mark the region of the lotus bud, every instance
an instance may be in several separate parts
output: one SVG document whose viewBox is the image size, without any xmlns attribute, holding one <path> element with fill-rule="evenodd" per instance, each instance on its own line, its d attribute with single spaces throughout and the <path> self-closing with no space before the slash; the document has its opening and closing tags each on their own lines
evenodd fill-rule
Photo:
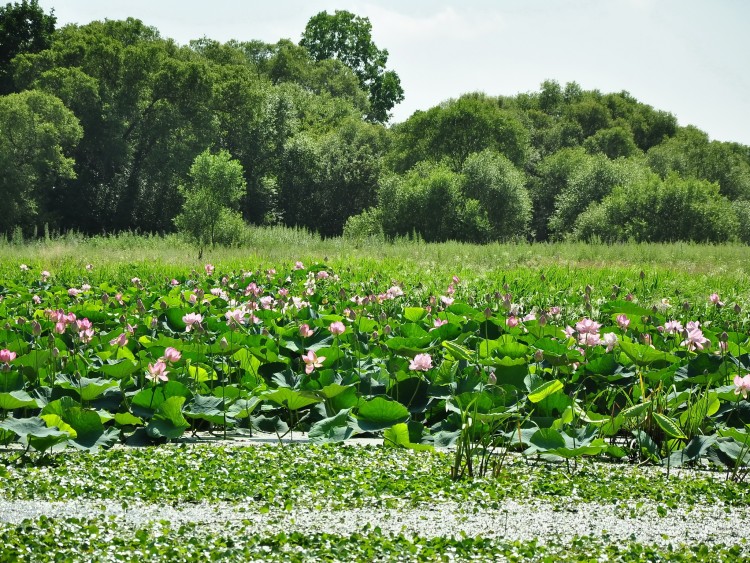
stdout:
<svg viewBox="0 0 750 563">
<path fill-rule="evenodd" d="M 682 305 L 683 310 L 688 311 L 691 309 L 691 306 L 689 302 L 688 301 L 684 301 Z"/>
<path fill-rule="evenodd" d="M 591 294 L 592 290 L 592 286 L 587 284 L 585 287 L 585 293 L 588 297 Z"/>
<path fill-rule="evenodd" d="M 20 326 L 24 326 L 26 323 L 27 322 L 25 318 L 21 317 L 19 317 L 16 322 Z"/>
<path fill-rule="evenodd" d="M 640 280 L 644 280 L 645 276 L 645 272 L 642 270 L 641 269 L 639 276 Z"/>
<path fill-rule="evenodd" d="M 728 340 L 728 333 L 725 331 L 719 335 L 719 340 L 726 343 Z"/>
<path fill-rule="evenodd" d="M 735 304 L 734 306 L 734 310 L 735 314 L 739 314 L 741 311 L 742 310 L 739 304 Z"/>
<path fill-rule="evenodd" d="M 219 343 L 219 345 L 222 350 L 226 350 L 229 346 L 229 344 L 226 338 L 227 337 L 222 337 L 222 338 Z"/>
<path fill-rule="evenodd" d="M 163 310 L 167 308 L 168 307 L 167 303 L 163 300 L 161 300 L 160 303 L 160 308 Z"/>
<path fill-rule="evenodd" d="M 387 320 L 387 316 L 385 312 L 381 312 L 379 318 L 381 322 L 385 322 Z"/>
<path fill-rule="evenodd" d="M 546 276 L 542 273 L 540 276 L 540 281 L 544 282 L 545 280 L 546 282 Z"/>
<path fill-rule="evenodd" d="M 538 324 L 541 328 L 542 327 L 546 326 L 547 322 L 547 317 L 545 314 L 541 314 L 538 319 Z"/>
<path fill-rule="evenodd" d="M 490 372 L 488 376 L 487 384 L 490 385 L 495 385 L 497 382 L 497 378 L 494 372 Z"/>
<path fill-rule="evenodd" d="M 146 311 L 146 309 L 140 297 L 137 300 L 137 307 L 138 311 L 142 314 Z"/>
<path fill-rule="evenodd" d="M 536 350 L 534 356 L 534 358 L 537 363 L 541 363 L 544 359 L 544 354 L 542 350 Z"/>
<path fill-rule="evenodd" d="M 632 302 L 634 299 L 634 297 L 632 293 L 628 293 L 625 297 L 625 301 Z"/>
<path fill-rule="evenodd" d="M 36 321 L 32 321 L 32 331 L 35 336 L 39 336 L 41 334 L 42 328 L 40 323 Z"/>
<path fill-rule="evenodd" d="M 387 324 L 387 325 L 384 326 L 383 331 L 384 334 L 387 335 L 391 334 L 392 330 L 391 326 Z"/>
<path fill-rule="evenodd" d="M 102 303 L 106 305 L 109 301 L 109 297 L 108 293 L 105 292 L 101 295 L 101 299 Z"/>
<path fill-rule="evenodd" d="M 150 324 L 150 328 L 152 329 L 156 329 L 158 325 L 158 318 L 156 317 L 152 317 Z"/>
<path fill-rule="evenodd" d="M 488 307 L 487 306 L 484 310 L 484 315 L 486 319 L 489 319 L 491 316 L 492 318 L 492 310 Z"/>
</svg>

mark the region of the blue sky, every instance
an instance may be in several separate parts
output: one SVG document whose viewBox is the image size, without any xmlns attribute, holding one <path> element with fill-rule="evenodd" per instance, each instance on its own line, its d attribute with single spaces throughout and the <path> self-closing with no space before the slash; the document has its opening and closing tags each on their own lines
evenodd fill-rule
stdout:
<svg viewBox="0 0 750 563">
<path fill-rule="evenodd" d="M 681 125 L 692 124 L 707 132 L 714 140 L 741 142 L 750 146 L 750 32 L 750 0 L 369 0 L 278 0 L 274 1 L 206 0 L 39 0 L 46 12 L 53 8 L 60 25 L 103 19 L 139 18 L 181 44 L 204 36 L 221 41 L 258 39 L 273 43 L 282 37 L 298 41 L 308 19 L 319 11 L 345 9 L 370 19 L 376 44 L 390 52 L 388 66 L 400 75 L 407 99 L 394 109 L 394 121 L 402 121 L 418 109 L 426 109 L 442 101 L 471 91 L 483 91 L 491 95 L 509 95 L 536 90 L 544 79 L 578 82 L 583 88 L 611 92 L 626 90 L 641 101 L 676 115 Z"/>
</svg>

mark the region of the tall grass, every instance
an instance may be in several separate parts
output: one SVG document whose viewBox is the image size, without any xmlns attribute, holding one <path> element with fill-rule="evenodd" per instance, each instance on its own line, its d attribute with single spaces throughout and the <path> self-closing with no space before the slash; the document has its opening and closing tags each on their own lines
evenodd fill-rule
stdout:
<svg viewBox="0 0 750 563">
<path fill-rule="evenodd" d="M 408 280 L 416 284 L 446 283 L 453 274 L 477 282 L 485 280 L 488 286 L 508 283 L 516 287 L 544 284 L 571 287 L 590 285 L 641 288 L 647 282 L 655 289 L 697 294 L 708 290 L 750 294 L 750 248 L 739 244 L 707 245 L 691 243 L 657 244 L 518 243 L 479 245 L 455 242 L 433 243 L 406 239 L 391 243 L 374 241 L 356 243 L 340 238 L 322 239 L 319 235 L 300 229 L 277 227 L 248 228 L 238 246 L 208 248 L 199 262 L 197 250 L 175 235 L 142 235 L 128 232 L 112 235 L 89 237 L 74 233 L 24 242 L 0 240 L 0 286 L 4 277 L 17 275 L 20 263 L 27 263 L 34 271 L 49 270 L 60 278 L 78 279 L 86 263 L 95 265 L 90 279 L 123 279 L 129 276 L 177 276 L 201 269 L 207 261 L 226 269 L 284 268 L 301 259 L 306 265 L 321 263 L 342 272 L 353 272 L 379 279 Z M 641 270 L 648 276 L 646 281 L 640 279 Z"/>
</svg>

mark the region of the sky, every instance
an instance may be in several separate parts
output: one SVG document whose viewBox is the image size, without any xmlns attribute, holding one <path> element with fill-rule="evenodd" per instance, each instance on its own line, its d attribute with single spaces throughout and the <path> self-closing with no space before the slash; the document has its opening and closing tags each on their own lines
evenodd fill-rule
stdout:
<svg viewBox="0 0 750 563">
<path fill-rule="evenodd" d="M 556 79 L 561 85 L 575 81 L 585 90 L 596 89 L 603 93 L 627 91 L 640 101 L 675 115 L 680 125 L 693 125 L 708 133 L 712 140 L 739 142 L 750 146 L 750 37 L 750 0 L 739 0 L 263 0 L 40 0 L 39 5 L 47 12 L 54 8 L 58 27 L 70 23 L 84 24 L 96 20 L 136 17 L 182 45 L 204 36 L 219 41 L 256 39 L 273 43 L 284 37 L 298 42 L 308 20 L 320 11 L 346 10 L 370 19 L 374 43 L 390 52 L 387 66 L 400 76 L 406 99 L 394 109 L 392 122 L 404 121 L 416 110 L 425 110 L 445 100 L 478 90 L 494 96 L 538 91 L 543 80 Z"/>
</svg>

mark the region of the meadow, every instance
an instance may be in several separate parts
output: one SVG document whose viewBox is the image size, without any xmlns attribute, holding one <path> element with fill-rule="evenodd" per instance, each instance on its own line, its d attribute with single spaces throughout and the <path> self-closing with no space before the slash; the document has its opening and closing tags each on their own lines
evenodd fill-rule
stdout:
<svg viewBox="0 0 750 563">
<path fill-rule="evenodd" d="M 747 554 L 746 533 L 736 526 L 747 518 L 749 345 L 748 250 L 742 245 L 653 244 L 436 244 L 322 239 L 303 230 L 270 228 L 249 230 L 241 247 L 209 249 L 199 261 L 195 249 L 175 238 L 131 235 L 85 238 L 75 233 L 45 241 L 0 241 L 0 441 L 5 445 L 0 484 L 4 495 L 1 558 L 37 560 L 155 559 L 398 560 L 734 560 Z M 620 511 L 635 524 L 643 519 L 659 536 L 620 535 L 615 531 L 541 528 L 537 536 L 516 536 L 508 529 L 508 503 L 520 503 L 519 519 L 542 511 Z M 430 535 L 429 527 L 388 527 L 390 510 L 406 520 L 419 511 L 423 518 L 452 519 L 452 526 Z M 357 526 L 304 527 L 313 514 L 331 519 L 356 509 L 371 515 Z M 725 535 L 703 536 L 695 529 L 676 538 L 671 519 L 689 523 L 700 514 L 704 529 L 726 530 Z M 230 519 L 185 516 L 195 503 L 234 515 Z M 262 435 L 279 445 L 243 447 L 236 440 Z M 172 507 L 172 517 L 139 517 L 162 503 Z M 376 447 L 347 444 L 360 437 L 378 440 Z M 33 504 L 48 507 L 24 515 Z M 301 444 L 280 441 L 302 436 Z"/>
</svg>

